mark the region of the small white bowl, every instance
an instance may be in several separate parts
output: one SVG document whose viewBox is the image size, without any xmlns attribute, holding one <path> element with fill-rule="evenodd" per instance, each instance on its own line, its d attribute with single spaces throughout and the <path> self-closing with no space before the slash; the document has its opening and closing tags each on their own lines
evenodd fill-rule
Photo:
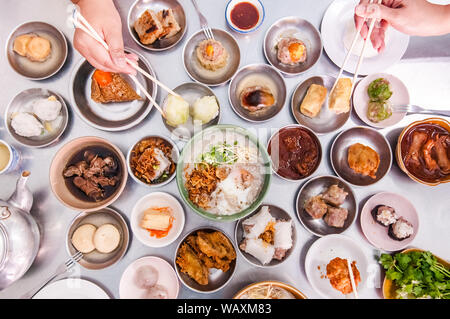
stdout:
<svg viewBox="0 0 450 319">
<path fill-rule="evenodd" d="M 263 4 L 258 0 L 230 0 L 227 5 L 226 8 L 225 12 L 225 16 L 227 24 L 232 30 L 242 34 L 246 34 L 252 32 L 256 30 L 260 27 L 264 20 L 265 16 L 265 10 Z M 251 4 L 257 9 L 259 14 L 259 18 L 255 26 L 249 29 L 242 29 L 238 27 L 232 22 L 231 17 L 231 12 L 235 6 L 242 2 L 247 2 Z"/>
<path fill-rule="evenodd" d="M 183 208 L 177 199 L 171 195 L 163 192 L 154 192 L 144 196 L 134 205 L 131 216 L 130 221 L 132 231 L 141 243 L 147 246 L 156 248 L 168 246 L 178 238 L 184 228 L 185 220 L 185 214 Z M 140 227 L 139 225 L 145 210 L 151 207 L 164 207 L 167 206 L 171 207 L 174 219 L 172 227 L 166 237 L 158 238 L 151 236 L 148 231 Z"/>
</svg>

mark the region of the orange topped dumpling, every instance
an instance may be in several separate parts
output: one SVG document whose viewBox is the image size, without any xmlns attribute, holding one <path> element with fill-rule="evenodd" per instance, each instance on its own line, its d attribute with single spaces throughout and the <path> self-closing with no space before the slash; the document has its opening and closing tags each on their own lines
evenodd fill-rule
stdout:
<svg viewBox="0 0 450 319">
<path fill-rule="evenodd" d="M 304 43 L 298 39 L 291 37 L 283 38 L 279 41 L 278 46 L 278 52 L 277 56 L 279 61 L 284 64 L 290 65 L 294 65 L 305 61 L 307 57 L 307 51 L 306 47 Z"/>
</svg>

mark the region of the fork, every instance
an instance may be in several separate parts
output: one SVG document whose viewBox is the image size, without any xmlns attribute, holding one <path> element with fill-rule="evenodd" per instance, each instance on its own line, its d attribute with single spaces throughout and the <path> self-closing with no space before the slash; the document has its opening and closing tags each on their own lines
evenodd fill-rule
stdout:
<svg viewBox="0 0 450 319">
<path fill-rule="evenodd" d="M 81 252 L 76 252 L 76 253 L 63 263 L 64 264 L 59 265 L 55 271 L 50 277 L 37 287 L 27 293 L 20 298 L 23 299 L 30 299 L 35 295 L 43 288 L 54 279 L 59 276 L 67 272 L 74 267 L 77 263 L 79 261 L 82 259 L 83 255 Z"/>
<path fill-rule="evenodd" d="M 191 0 L 197 13 L 199 17 L 200 22 L 200 26 L 204 33 L 207 39 L 211 39 L 215 40 L 213 33 L 211 29 L 208 25 L 207 19 L 205 17 L 200 11 L 198 6 L 196 0 Z"/>
<path fill-rule="evenodd" d="M 396 105 L 398 106 L 393 106 L 393 112 L 400 113 L 404 113 L 425 114 L 433 114 L 437 115 L 450 116 L 450 110 L 441 110 L 427 109 L 414 105 Z"/>
</svg>

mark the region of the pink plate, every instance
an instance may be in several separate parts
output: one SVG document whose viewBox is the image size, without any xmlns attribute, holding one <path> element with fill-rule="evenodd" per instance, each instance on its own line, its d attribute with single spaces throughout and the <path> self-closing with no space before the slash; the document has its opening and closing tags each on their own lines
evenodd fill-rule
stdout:
<svg viewBox="0 0 450 319">
<path fill-rule="evenodd" d="M 389 251 L 396 251 L 401 250 L 410 244 L 414 239 L 419 230 L 419 218 L 416 210 L 410 201 L 404 197 L 394 193 L 382 192 L 373 196 L 367 201 L 362 210 L 360 219 L 362 231 L 370 243 L 374 246 L 382 250 Z M 386 205 L 394 208 L 397 215 L 402 217 L 409 221 L 414 226 L 414 233 L 408 238 L 401 241 L 392 239 L 388 234 L 388 227 L 385 227 L 376 222 L 372 216 L 371 211 L 376 205 Z"/>
<path fill-rule="evenodd" d="M 147 256 L 136 260 L 127 267 L 121 277 L 119 289 L 119 294 L 121 299 L 146 299 L 146 290 L 139 287 L 135 284 L 135 278 L 136 270 L 143 266 L 151 266 L 158 271 L 158 279 L 156 284 L 166 288 L 168 295 L 168 299 L 176 299 L 179 292 L 179 282 L 176 274 L 172 266 L 167 262 L 159 257 L 151 256 Z"/>
</svg>

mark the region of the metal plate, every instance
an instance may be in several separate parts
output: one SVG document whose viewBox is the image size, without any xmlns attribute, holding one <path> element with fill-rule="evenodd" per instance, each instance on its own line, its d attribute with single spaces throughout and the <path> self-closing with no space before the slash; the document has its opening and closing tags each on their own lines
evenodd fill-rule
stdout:
<svg viewBox="0 0 450 319">
<path fill-rule="evenodd" d="M 178 44 L 185 34 L 187 29 L 186 16 L 182 4 L 176 0 L 154 0 L 150 1 L 146 0 L 136 0 L 131 6 L 128 13 L 128 20 L 127 18 L 129 32 L 133 40 L 139 45 L 145 49 L 152 51 L 159 51 L 168 50 Z M 152 10 L 156 13 L 161 10 L 166 9 L 172 9 L 175 18 L 181 29 L 178 33 L 171 37 L 166 39 L 161 39 L 156 41 L 152 44 L 146 45 L 140 42 L 139 37 L 134 29 L 134 23 L 147 9 Z"/>
<path fill-rule="evenodd" d="M 183 55 L 184 67 L 189 76 L 194 80 L 209 86 L 216 86 L 224 84 L 230 80 L 239 68 L 240 62 L 240 51 L 239 46 L 235 38 L 231 34 L 226 31 L 218 29 L 212 29 L 215 39 L 220 42 L 228 52 L 229 55 L 227 65 L 221 69 L 214 71 L 204 69 L 200 64 L 196 56 L 196 48 L 200 42 L 206 39 L 204 34 L 201 30 L 192 35 L 184 46 Z"/>
<path fill-rule="evenodd" d="M 53 26 L 44 22 L 35 21 L 25 23 L 17 27 L 8 37 L 6 48 L 6 52 L 9 64 L 17 73 L 29 79 L 36 80 L 42 80 L 50 77 L 58 72 L 65 63 L 68 53 L 67 41 L 63 33 Z M 51 55 L 45 62 L 34 62 L 30 61 L 25 57 L 19 55 L 13 51 L 13 45 L 16 37 L 28 33 L 36 34 L 51 41 Z"/>
<path fill-rule="evenodd" d="M 241 68 L 231 80 L 228 90 L 228 96 L 230 104 L 237 115 L 246 120 L 252 122 L 262 122 L 270 120 L 278 114 L 282 109 L 286 100 L 286 85 L 283 76 L 274 68 L 266 64 L 252 64 Z M 265 77 L 272 82 L 275 89 L 273 93 L 275 97 L 275 103 L 273 106 L 254 112 L 250 112 L 241 106 L 240 97 L 242 91 L 245 87 L 241 87 L 249 77 L 254 77 L 255 80 L 250 82 L 255 82 L 256 77 L 261 77 L 261 79 Z M 248 86 L 256 85 L 254 83 Z"/>
<path fill-rule="evenodd" d="M 166 128 L 170 131 L 172 136 L 184 141 L 188 141 L 196 133 L 208 127 L 219 124 L 220 120 L 221 110 L 220 101 L 212 90 L 208 87 L 200 83 L 194 82 L 188 82 L 180 85 L 176 87 L 173 91 L 181 96 L 184 100 L 188 102 L 191 108 L 197 99 L 201 98 L 205 96 L 214 96 L 219 107 L 219 114 L 213 119 L 209 122 L 205 124 L 201 125 L 194 125 L 191 115 L 187 122 L 181 125 L 174 127 L 168 124 L 165 119 L 161 115 L 161 118 Z M 162 104 L 163 109 L 164 108 L 168 95 L 167 95 Z"/>
<path fill-rule="evenodd" d="M 268 268 L 279 265 L 286 261 L 291 256 L 293 251 L 295 250 L 295 246 L 297 241 L 297 233 L 294 221 L 292 221 L 292 247 L 287 251 L 285 256 L 282 260 L 272 259 L 268 264 L 264 265 L 256 258 L 250 254 L 246 252 L 239 247 L 244 238 L 244 233 L 242 223 L 247 219 L 251 217 L 260 212 L 261 208 L 268 205 L 270 214 L 276 219 L 279 220 L 289 221 L 292 220 L 291 216 L 283 209 L 277 206 L 268 204 L 263 204 L 254 211 L 254 212 L 246 217 L 241 219 L 236 223 L 235 230 L 235 242 L 239 249 L 238 249 L 242 256 L 252 265 L 257 267 Z"/>
<path fill-rule="evenodd" d="M 59 139 L 66 129 L 68 122 L 68 111 L 67 106 L 63 98 L 58 94 L 50 90 L 38 88 L 32 88 L 21 92 L 13 98 L 13 99 L 9 104 L 6 110 L 5 119 L 5 124 L 11 136 L 18 142 L 23 145 L 31 147 L 44 147 L 53 143 Z M 46 133 L 42 135 L 34 137 L 24 137 L 17 134 L 11 125 L 11 118 L 14 113 L 21 111 L 25 107 L 29 106 L 32 102 L 38 99 L 45 99 L 51 96 L 55 96 L 57 100 L 61 103 L 61 109 L 60 114 L 62 117 L 60 125 L 56 131 L 50 133 L 46 131 Z"/>
<path fill-rule="evenodd" d="M 109 253 L 101 253 L 95 250 L 87 254 L 83 254 L 83 258 L 78 263 L 85 268 L 93 270 L 103 269 L 114 264 L 123 257 L 127 250 L 129 242 L 129 232 L 127 224 L 122 216 L 116 211 L 111 208 L 107 207 L 100 210 L 91 212 L 84 212 L 80 214 L 73 220 L 68 229 L 66 240 L 66 247 L 67 251 L 70 256 L 74 255 L 77 251 L 71 241 L 73 234 L 77 228 L 85 224 L 91 224 L 98 228 L 99 227 L 105 224 L 112 224 L 117 228 L 120 234 L 120 239 L 119 246 L 113 251 Z"/>
<path fill-rule="evenodd" d="M 351 184 L 358 186 L 366 186 L 374 184 L 381 180 L 390 170 L 392 163 L 392 152 L 389 144 L 385 137 L 375 130 L 367 127 L 354 127 L 340 133 L 333 142 L 330 152 L 330 157 L 332 166 L 336 174 Z M 347 157 L 349 146 L 355 143 L 359 143 L 368 146 L 378 153 L 380 159 L 380 163 L 374 179 L 368 176 L 364 176 L 355 172 L 349 167 Z"/>
<path fill-rule="evenodd" d="M 291 111 L 297 123 L 308 127 L 318 134 L 326 134 L 337 130 L 346 124 L 350 116 L 350 110 L 349 112 L 337 114 L 328 108 L 329 95 L 335 80 L 335 77 L 323 75 L 324 76 L 315 76 L 305 80 L 298 85 L 294 91 L 291 98 Z M 300 111 L 300 106 L 309 88 L 313 84 L 324 86 L 327 90 L 327 96 L 318 115 L 313 118 L 303 115 Z"/>
<path fill-rule="evenodd" d="M 268 30 L 264 39 L 264 54 L 269 63 L 282 72 L 289 75 L 296 75 L 305 72 L 314 66 L 319 59 L 322 53 L 322 43 L 319 31 L 308 21 L 298 17 L 285 17 L 275 22 Z M 277 57 L 277 46 L 279 41 L 286 37 L 292 37 L 301 40 L 306 47 L 307 58 L 304 62 L 292 66 L 281 63 Z"/>
<path fill-rule="evenodd" d="M 70 86 L 70 94 L 72 104 L 76 112 L 85 122 L 94 127 L 101 130 L 112 131 L 119 131 L 128 129 L 138 124 L 145 118 L 154 105 L 149 101 L 128 75 L 121 74 L 125 79 L 143 99 L 129 102 L 113 103 L 107 103 L 103 104 L 94 102 L 91 98 L 91 78 L 95 69 L 83 58 L 74 69 L 71 79 Z M 145 77 L 141 73 L 137 73 L 136 77 L 151 96 L 155 99 L 157 94 L 157 87 L 152 81 Z M 143 56 L 133 50 L 126 48 L 124 52 L 136 54 L 139 58 L 138 65 L 152 76 L 156 76 L 151 66 Z"/>
<path fill-rule="evenodd" d="M 313 234 L 320 237 L 332 234 L 340 234 L 347 230 L 354 222 L 358 213 L 358 202 L 351 187 L 345 182 L 339 178 L 334 176 L 320 176 L 308 180 L 301 188 L 297 196 L 296 203 L 296 210 L 299 220 L 306 229 Z M 348 209 L 348 215 L 342 228 L 338 228 L 327 225 L 323 219 L 313 219 L 304 209 L 305 202 L 311 197 L 316 196 L 325 191 L 332 185 L 336 185 L 348 193 L 344 203 L 339 206 Z"/>
</svg>

